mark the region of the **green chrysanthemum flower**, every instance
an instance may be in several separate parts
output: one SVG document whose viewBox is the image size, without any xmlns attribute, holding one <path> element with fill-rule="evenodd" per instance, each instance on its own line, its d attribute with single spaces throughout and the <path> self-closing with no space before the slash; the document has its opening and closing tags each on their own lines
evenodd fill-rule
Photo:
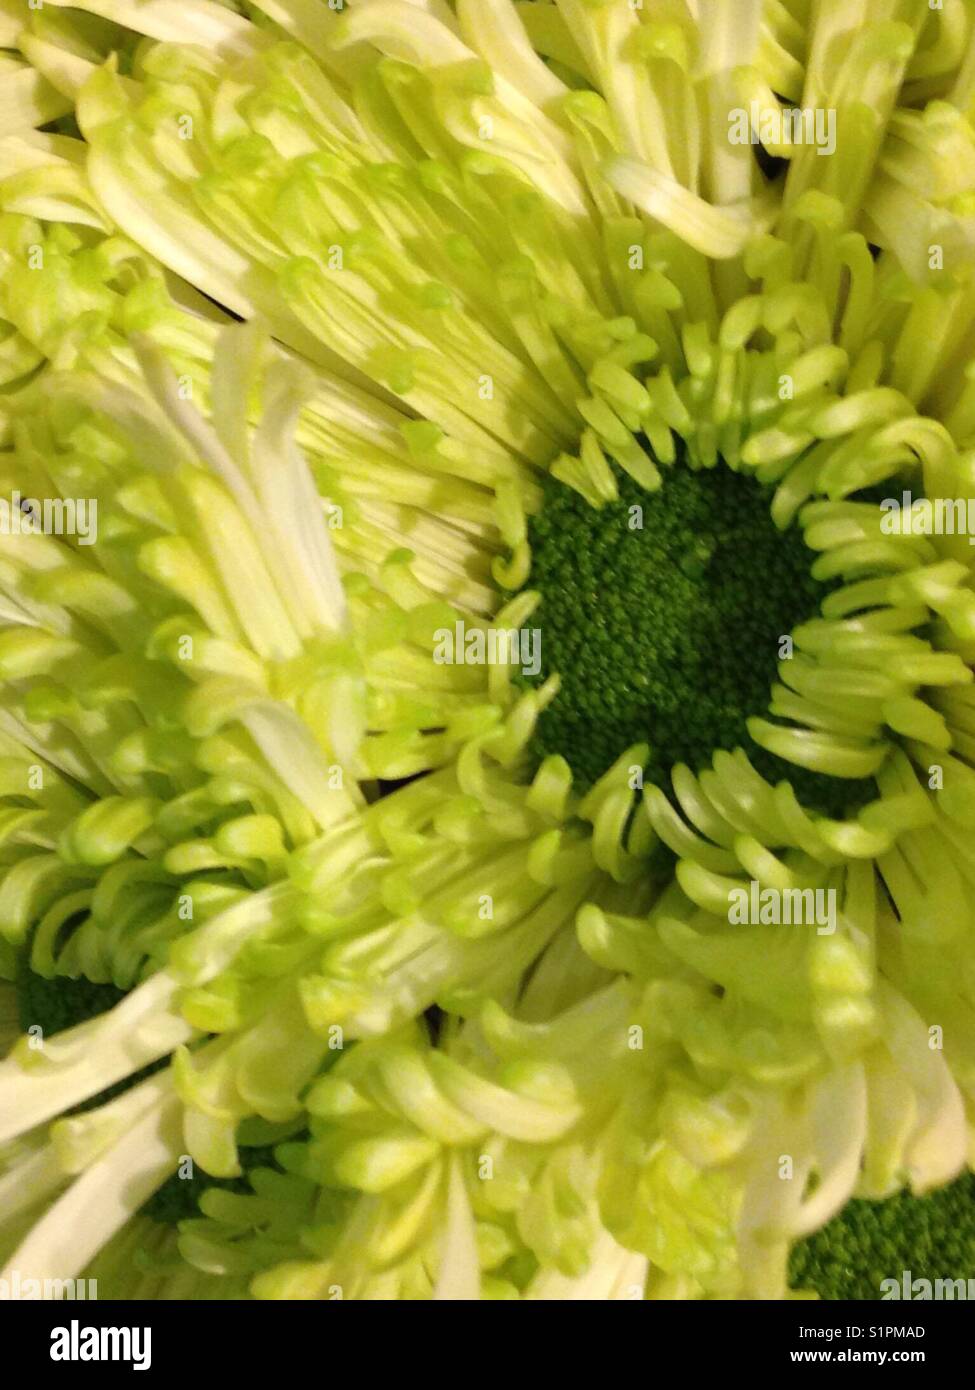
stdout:
<svg viewBox="0 0 975 1390">
<path fill-rule="evenodd" d="M 854 1199 L 852 1231 L 872 1202 L 946 1185 L 966 1168 L 975 1095 L 975 588 L 968 535 L 889 523 L 906 492 L 945 516 L 975 483 L 975 8 L 923 0 L 52 0 L 23 29 L 13 0 L 0 0 L 0 40 L 11 48 L 9 129 L 0 143 L 0 496 L 30 500 L 8 513 L 0 546 L 0 934 L 25 1033 L 0 1068 L 0 1257 L 20 1278 L 100 1279 L 103 1297 L 780 1298 L 789 1294 L 790 1252 Z M 792 1252 L 792 1276 L 837 1297 L 836 1275 Z M 43 504 L 94 524 L 50 535 Z"/>
</svg>

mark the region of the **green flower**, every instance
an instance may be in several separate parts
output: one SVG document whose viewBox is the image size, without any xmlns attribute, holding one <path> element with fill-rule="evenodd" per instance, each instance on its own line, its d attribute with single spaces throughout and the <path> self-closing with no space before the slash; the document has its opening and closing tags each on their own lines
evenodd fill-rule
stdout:
<svg viewBox="0 0 975 1390">
<path fill-rule="evenodd" d="M 778 1298 L 788 1295 L 790 1250 L 856 1199 L 928 1192 L 965 1168 L 975 1087 L 975 742 L 975 591 L 966 529 L 920 522 L 966 512 L 975 479 L 975 391 L 971 376 L 975 31 L 968 9 L 885 4 L 712 4 L 482 0 L 276 0 L 244 6 L 89 0 L 90 16 L 56 1 L 2 40 L 19 47 L 9 136 L 0 141 L 0 496 L 38 499 L 8 514 L 0 557 L 0 962 L 20 983 L 23 1034 L 0 1073 L 0 1255 L 23 1278 L 97 1277 L 114 1296 L 371 1298 Z M 42 1010 L 34 977 L 104 987 L 80 1018 Z M 98 534 L 35 524 L 51 500 L 86 505 Z"/>
</svg>

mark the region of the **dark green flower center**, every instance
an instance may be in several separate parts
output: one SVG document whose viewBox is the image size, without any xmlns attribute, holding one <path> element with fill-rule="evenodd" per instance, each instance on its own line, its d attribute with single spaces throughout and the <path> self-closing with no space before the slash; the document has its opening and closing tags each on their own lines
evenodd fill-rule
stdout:
<svg viewBox="0 0 975 1390">
<path fill-rule="evenodd" d="M 670 769 L 681 761 L 697 772 L 710 764 L 715 750 L 743 747 L 757 769 L 773 782 L 789 778 L 804 802 L 837 814 L 851 798 L 851 784 L 805 772 L 757 748 L 747 735 L 746 720 L 767 713 L 785 637 L 817 611 L 828 587 L 811 578 L 812 555 L 796 526 L 782 533 L 770 518 L 770 490 L 724 466 L 697 472 L 679 463 L 665 471 L 662 488 L 652 494 L 620 474 L 618 500 L 596 512 L 578 493 L 550 477 L 545 484 L 545 505 L 531 524 L 532 586 L 543 598 L 532 622 L 541 630 L 541 678 L 558 671 L 562 681 L 559 695 L 540 719 L 534 742 L 535 755 L 563 754 L 582 788 L 591 785 L 632 743 L 647 742 L 651 750 L 644 777 L 668 791 Z"/>
<path fill-rule="evenodd" d="M 789 1287 L 815 1291 L 823 1299 L 834 1301 L 877 1300 L 883 1293 L 882 1279 L 895 1278 L 900 1289 L 904 1271 L 909 1271 L 908 1279 L 940 1280 L 950 1275 L 969 1279 L 975 1266 L 975 1229 L 971 1218 L 975 1205 L 975 1174 L 967 1173 L 954 1182 L 920 1199 L 905 1191 L 880 1201 L 853 1198 L 831 1222 L 791 1249 Z"/>
</svg>

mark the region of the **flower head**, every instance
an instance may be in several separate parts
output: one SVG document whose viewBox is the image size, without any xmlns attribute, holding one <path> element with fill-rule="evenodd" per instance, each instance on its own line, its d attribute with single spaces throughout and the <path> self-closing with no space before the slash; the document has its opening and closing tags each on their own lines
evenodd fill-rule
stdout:
<svg viewBox="0 0 975 1390">
<path fill-rule="evenodd" d="M 0 1248 L 10 1268 L 61 1279 L 94 1268 L 114 1287 L 174 1295 L 339 1298 L 782 1298 L 791 1248 L 857 1197 L 947 1184 L 966 1165 L 973 1086 L 975 591 L 965 528 L 919 525 L 908 495 L 967 519 L 975 425 L 971 372 L 972 16 L 912 3 L 835 5 L 469 0 L 169 5 L 54 1 L 20 34 L 13 134 L 0 141 L 1 489 L 26 499 L 0 548 L 1 960 L 20 980 L 23 1036 L 0 1069 Z M 39 1019 L 37 978 L 102 986 L 78 1018 Z M 49 534 L 41 500 L 87 504 L 98 533 Z"/>
</svg>

